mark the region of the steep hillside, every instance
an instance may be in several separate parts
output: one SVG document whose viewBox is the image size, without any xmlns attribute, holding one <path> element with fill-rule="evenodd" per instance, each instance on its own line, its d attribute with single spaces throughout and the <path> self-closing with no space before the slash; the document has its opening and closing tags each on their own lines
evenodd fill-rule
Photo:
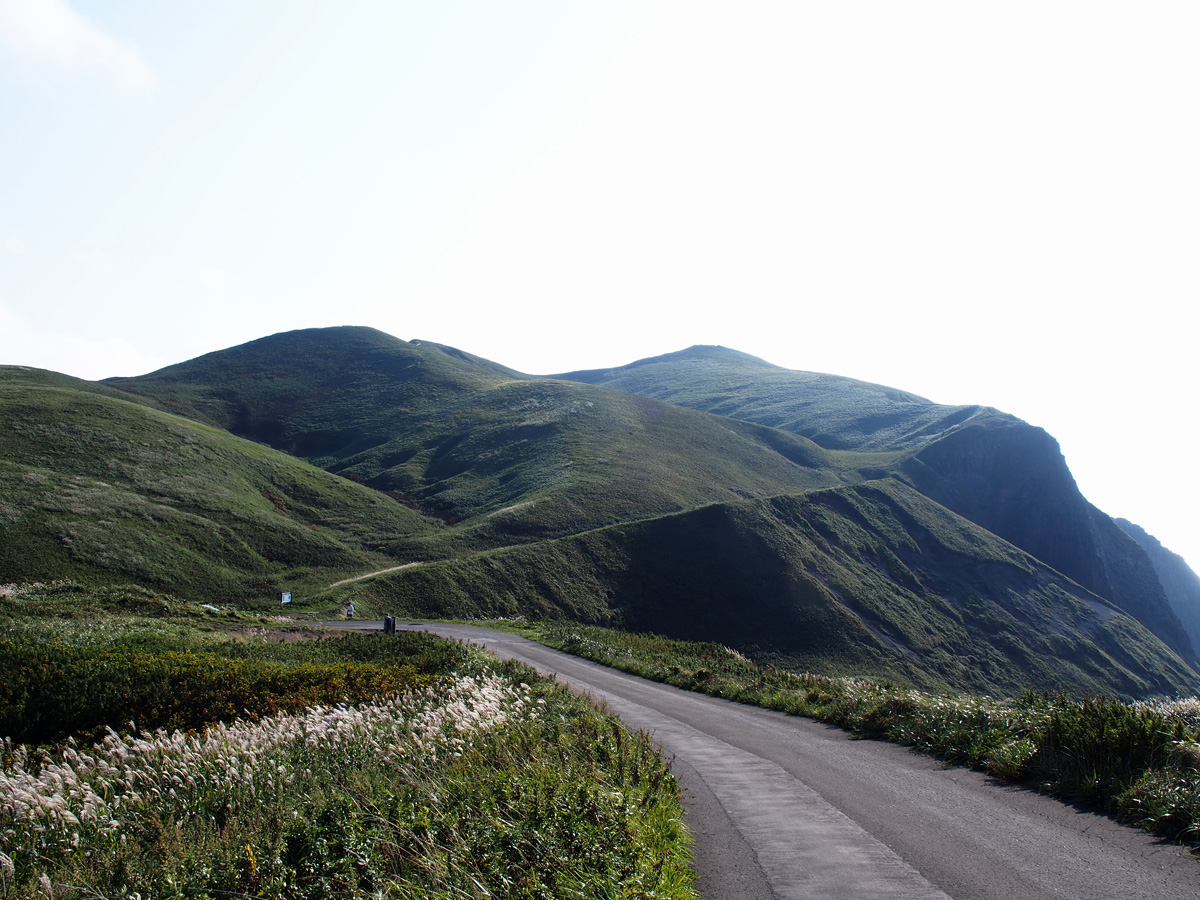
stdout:
<svg viewBox="0 0 1200 900">
<path fill-rule="evenodd" d="M 463 526 L 456 532 L 466 547 L 493 546 L 548 537 L 685 509 L 705 503 L 824 487 L 862 478 L 853 469 L 860 460 L 844 460 L 795 435 L 594 386 L 528 377 L 438 345 L 400 341 L 369 329 L 347 328 L 291 332 L 219 352 L 139 378 L 110 380 L 105 384 L 290 452 Z"/>
<path fill-rule="evenodd" d="M 409 569 L 345 589 L 367 607 L 402 615 L 461 616 L 477 614 L 568 618 L 691 639 L 717 641 L 777 664 L 816 671 L 900 678 L 925 686 L 1011 694 L 1027 688 L 1140 696 L 1197 689 L 1197 675 L 1139 623 L 1024 553 L 897 482 L 888 480 L 794 496 L 723 504 L 524 547 Z"/>
<path fill-rule="evenodd" d="M 324 585 L 335 577 L 398 562 L 385 551 L 441 528 L 389 498 L 265 447 L 200 424 L 110 396 L 111 390 L 38 370 L 0 366 L 0 583 L 72 578 L 89 583 L 137 583 L 197 601 L 278 604 L 278 591 Z"/>
<path fill-rule="evenodd" d="M 911 394 L 842 377 L 783 369 L 753 357 L 720 347 L 697 347 L 611 369 L 572 373 L 560 377 L 605 385 L 791 431 L 828 448 L 905 451 L 895 470 L 927 496 L 1004 538 L 1130 613 L 1185 658 L 1195 662 L 1197 653 L 1169 603 L 1147 555 L 1080 494 L 1056 443 L 1045 431 L 991 408 L 942 406 Z"/>
<path fill-rule="evenodd" d="M 1187 564 L 1183 558 L 1167 549 L 1155 538 L 1139 526 L 1127 520 L 1119 518 L 1114 522 L 1145 551 L 1155 569 L 1172 609 L 1180 620 L 1194 647 L 1200 648 L 1200 578 Z"/>
<path fill-rule="evenodd" d="M 900 469 L 927 496 L 1025 550 L 1121 608 L 1142 623 L 1187 660 L 1196 660 L 1194 647 L 1172 609 L 1147 554 L 1105 514 L 1090 504 L 1079 492 L 1056 441 L 1043 430 L 1014 419 L 993 419 L 975 422 L 954 431 L 909 457 Z"/>
</svg>

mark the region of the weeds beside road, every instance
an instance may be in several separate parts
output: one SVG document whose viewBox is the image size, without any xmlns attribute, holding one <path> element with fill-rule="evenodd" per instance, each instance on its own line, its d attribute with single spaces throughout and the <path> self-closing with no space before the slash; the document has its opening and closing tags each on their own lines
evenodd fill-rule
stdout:
<svg viewBox="0 0 1200 900">
<path fill-rule="evenodd" d="M 1195 698 L 1128 704 L 1104 698 L 1073 699 L 1029 692 L 1009 701 L 970 695 L 936 695 L 885 682 L 784 672 L 756 663 L 723 646 L 564 624 L 544 624 L 518 627 L 520 632 L 552 647 L 644 677 L 699 692 L 835 724 L 864 737 L 881 738 L 1015 782 L 1029 784 L 1068 800 L 1085 802 L 1117 815 L 1123 821 L 1175 840 L 1200 845 L 1200 701 Z"/>
</svg>

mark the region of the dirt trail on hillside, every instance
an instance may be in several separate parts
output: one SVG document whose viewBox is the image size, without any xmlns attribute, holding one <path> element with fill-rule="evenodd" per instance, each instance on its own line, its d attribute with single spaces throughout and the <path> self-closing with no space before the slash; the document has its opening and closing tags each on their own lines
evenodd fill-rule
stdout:
<svg viewBox="0 0 1200 900">
<path fill-rule="evenodd" d="M 360 575 L 344 579 L 327 586 L 327 590 L 351 583 L 412 567 L 424 565 L 424 562 L 418 561 L 399 565 Z"/>
</svg>

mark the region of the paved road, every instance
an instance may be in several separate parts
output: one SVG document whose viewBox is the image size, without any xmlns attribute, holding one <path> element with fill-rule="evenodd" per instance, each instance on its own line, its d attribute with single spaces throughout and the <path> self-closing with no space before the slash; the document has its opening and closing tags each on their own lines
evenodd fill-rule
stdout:
<svg viewBox="0 0 1200 900">
<path fill-rule="evenodd" d="M 555 651 L 511 634 L 466 626 L 401 622 L 398 626 L 480 643 L 502 656 L 521 660 L 602 701 L 632 727 L 653 734 L 683 785 L 689 824 L 693 830 L 700 891 L 706 900 L 814 898 L 821 900 L 1063 900 L 1163 900 L 1200 898 L 1200 863 L 1182 850 L 1096 815 L 1019 788 L 999 784 L 978 773 L 947 766 L 888 743 L 850 740 L 844 732 L 803 719 L 699 695 L 640 679 Z M 381 629 L 381 623 L 355 623 L 351 626 Z"/>
</svg>

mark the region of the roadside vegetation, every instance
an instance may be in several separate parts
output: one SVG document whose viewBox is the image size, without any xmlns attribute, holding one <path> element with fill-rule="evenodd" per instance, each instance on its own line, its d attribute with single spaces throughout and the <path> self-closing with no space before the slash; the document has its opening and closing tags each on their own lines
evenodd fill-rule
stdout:
<svg viewBox="0 0 1200 900">
<path fill-rule="evenodd" d="M 885 681 L 791 673 L 758 664 L 723 646 L 567 624 L 521 625 L 518 630 L 547 645 L 647 678 L 691 690 L 835 724 L 863 737 L 889 740 L 954 763 L 984 771 L 1003 780 L 1029 785 L 1067 800 L 1083 802 L 1116 815 L 1122 821 L 1177 841 L 1200 845 L 1200 698 L 1127 703 L 1102 697 L 1073 698 L 1026 692 L 1014 699 L 1001 700 L 979 695 L 930 693 Z"/>
<path fill-rule="evenodd" d="M 10 735 L 0 740 L 0 897 L 311 898 L 564 898 L 696 896 L 676 783 L 651 742 L 535 671 L 426 634 L 348 635 L 308 639 L 278 623 L 244 614 L 191 616 L 175 600 L 136 589 L 95 590 L 61 583 L 0 587 L 0 730 Z"/>
</svg>

